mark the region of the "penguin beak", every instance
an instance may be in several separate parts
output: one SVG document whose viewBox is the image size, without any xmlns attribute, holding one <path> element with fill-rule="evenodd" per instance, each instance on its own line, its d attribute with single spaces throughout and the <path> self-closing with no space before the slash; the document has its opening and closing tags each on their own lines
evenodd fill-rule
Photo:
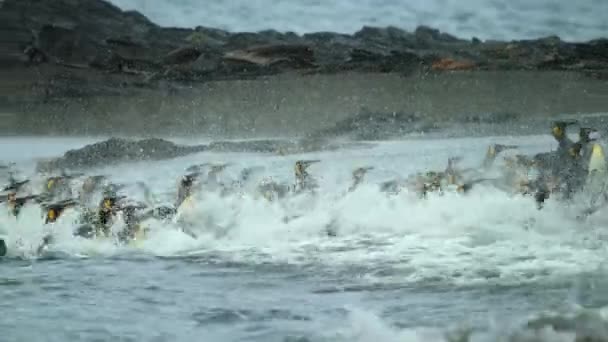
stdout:
<svg viewBox="0 0 608 342">
<path fill-rule="evenodd" d="M 212 170 L 216 171 L 217 172 L 224 170 L 227 166 L 227 164 L 218 164 L 220 165 L 216 165 L 212 166 Z"/>
<path fill-rule="evenodd" d="M 299 160 L 301 161 L 297 161 L 295 165 L 295 171 L 298 176 L 300 176 L 305 173 L 306 169 L 312 164 L 320 162 L 320 160 Z"/>
<path fill-rule="evenodd" d="M 353 171 L 353 175 L 356 177 L 362 177 L 369 171 L 374 169 L 373 165 L 369 167 L 363 167 L 356 169 Z"/>
<path fill-rule="evenodd" d="M 306 168 L 313 164 L 320 162 L 320 160 L 308 160 L 304 161 L 301 161 L 304 167 L 305 168 Z"/>
</svg>

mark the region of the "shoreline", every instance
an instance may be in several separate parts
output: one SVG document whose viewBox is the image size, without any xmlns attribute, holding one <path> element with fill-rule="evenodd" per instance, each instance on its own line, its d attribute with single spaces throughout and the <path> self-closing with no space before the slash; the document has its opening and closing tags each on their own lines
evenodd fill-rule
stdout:
<svg viewBox="0 0 608 342">
<path fill-rule="evenodd" d="M 211 28 L 167 28 L 158 26 L 137 12 L 124 11 L 102 0 L 90 0 L 77 7 L 69 0 L 42 2 L 31 0 L 4 0 L 0 17 L 0 100 L 0 134 L 187 136 L 204 135 L 226 138 L 254 138 L 266 135 L 305 136 L 335 124 L 365 110 L 376 113 L 406 112 L 421 116 L 429 123 L 437 122 L 449 126 L 465 123 L 473 117 L 502 120 L 505 113 L 515 119 L 608 111 L 608 39 L 600 39 L 587 42 L 565 42 L 556 37 L 509 42 L 466 40 L 423 26 L 410 33 L 393 27 L 381 28 L 365 27 L 353 34 L 322 32 L 301 35 L 271 31 L 234 33 Z"/>
<path fill-rule="evenodd" d="M 565 115 L 608 112 L 608 82 L 588 78 L 578 73 L 558 71 L 468 71 L 415 76 L 371 73 L 364 74 L 352 72 L 334 75 L 312 75 L 304 76 L 285 74 L 265 77 L 257 80 L 213 81 L 193 86 L 169 97 L 157 96 L 156 90 L 145 90 L 131 95 L 79 98 L 57 98 L 46 103 L 31 103 L 15 110 L 11 116 L 5 110 L 0 133 L 67 135 L 86 135 L 193 136 L 256 138 L 262 136 L 277 135 L 302 137 L 309 133 L 325 128 L 360 112 L 362 108 L 381 113 L 399 112 L 416 113 L 429 122 L 439 122 L 446 125 L 465 125 L 478 117 L 489 122 L 507 115 L 506 121 L 527 121 L 532 117 L 549 119 Z"/>
</svg>

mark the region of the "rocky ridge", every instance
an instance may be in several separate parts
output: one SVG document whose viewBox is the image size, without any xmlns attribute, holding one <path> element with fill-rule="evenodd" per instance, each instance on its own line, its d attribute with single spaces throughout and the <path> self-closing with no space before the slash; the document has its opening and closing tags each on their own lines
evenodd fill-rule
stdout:
<svg viewBox="0 0 608 342">
<path fill-rule="evenodd" d="M 608 68 L 608 39 L 571 43 L 565 42 L 554 36 L 539 39 L 507 42 L 471 40 L 464 40 L 422 25 L 413 32 L 408 32 L 395 27 L 380 28 L 366 27 L 351 35 L 326 32 L 299 35 L 290 32 L 264 31 L 255 33 L 226 31 L 200 26 L 192 29 L 159 27 L 138 12 L 124 11 L 104 0 L 57 0 L 53 1 L 29 0 L 5 0 L 0 9 L 1 60 L 3 66 L 52 64 L 69 68 L 94 70 L 101 73 L 120 73 L 144 76 L 137 82 L 141 85 L 164 79 L 176 81 L 204 81 L 220 79 L 239 79 L 296 70 L 302 73 L 331 73 L 343 71 L 406 72 L 421 68 L 431 71 L 468 70 L 532 70 L 580 70 L 601 77 Z"/>
</svg>

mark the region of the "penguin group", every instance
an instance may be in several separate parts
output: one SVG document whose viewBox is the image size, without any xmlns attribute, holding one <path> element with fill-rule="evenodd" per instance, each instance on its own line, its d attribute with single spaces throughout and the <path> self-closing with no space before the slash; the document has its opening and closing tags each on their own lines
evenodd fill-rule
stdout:
<svg viewBox="0 0 608 342">
<path fill-rule="evenodd" d="M 128 185 L 112 183 L 105 175 L 63 174 L 41 177 L 42 183 L 37 192 L 33 180 L 17 180 L 12 165 L 1 168 L 0 172 L 8 172 L 9 181 L 0 194 L 0 203 L 6 205 L 9 215 L 18 219 L 25 204 L 32 204 L 40 207 L 42 225 L 53 225 L 69 210 L 77 210 L 78 216 L 73 225 L 73 235 L 84 239 L 110 239 L 118 244 L 132 245 L 146 238 L 148 231 L 143 223 L 150 219 L 175 223 L 177 217 L 196 201 L 197 193 L 216 192 L 221 196 L 250 194 L 256 199 L 273 202 L 305 193 L 314 196 L 320 188 L 317 181 L 308 169 L 322 160 L 297 160 L 293 167 L 294 182 L 280 182 L 264 177 L 265 168 L 256 166 L 243 169 L 236 180 L 227 183 L 219 181 L 218 176 L 231 165 L 223 163 L 203 163 L 189 166 L 178 181 L 175 198 L 172 204 L 159 204 L 154 195 L 144 182 L 134 184 L 143 190 L 145 199 L 137 202 L 122 192 Z M 605 186 L 606 160 L 595 129 L 580 127 L 578 141 L 574 142 L 567 136 L 567 130 L 574 122 L 557 121 L 552 124 L 551 133 L 558 145 L 556 150 L 532 155 L 515 154 L 504 158 L 504 165 L 498 167 L 498 175 L 492 173 L 497 167 L 498 156 L 505 151 L 519 149 L 514 145 L 490 144 L 480 166 L 473 168 L 460 168 L 460 157 L 449 158 L 445 169 L 413 174 L 404 179 L 399 178 L 378 183 L 378 190 L 389 196 L 406 191 L 417 194 L 422 200 L 433 194 L 440 195 L 450 192 L 465 195 L 482 183 L 515 195 L 529 196 L 540 210 L 548 198 L 553 197 L 568 201 L 577 193 L 590 186 L 590 179 L 595 180 L 593 190 Z M 376 168 L 372 166 L 359 166 L 352 171 L 352 182 L 346 193 L 354 192 L 365 181 L 365 176 Z M 42 251 L 54 242 L 52 233 L 43 238 L 38 250 Z M 7 253 L 6 242 L 0 237 L 0 256 Z M 120 216 L 124 224 L 118 232 L 113 229 Z M 195 238 L 197 234 L 181 226 L 182 231 Z"/>
</svg>

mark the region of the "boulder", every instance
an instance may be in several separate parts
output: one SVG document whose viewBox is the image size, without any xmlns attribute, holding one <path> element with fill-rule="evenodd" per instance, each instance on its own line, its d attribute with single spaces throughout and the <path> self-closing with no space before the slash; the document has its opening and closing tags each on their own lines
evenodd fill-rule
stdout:
<svg viewBox="0 0 608 342">
<path fill-rule="evenodd" d="M 78 149 L 69 150 L 61 157 L 39 162 L 37 168 L 37 172 L 51 172 L 59 170 L 72 169 L 81 169 L 111 165 L 122 162 L 133 161 L 156 160 L 175 158 L 207 150 L 208 146 L 204 145 L 188 146 L 178 145 L 166 140 L 156 138 L 139 140 L 132 140 L 120 138 L 111 138 L 104 141 L 88 145 Z"/>
</svg>

